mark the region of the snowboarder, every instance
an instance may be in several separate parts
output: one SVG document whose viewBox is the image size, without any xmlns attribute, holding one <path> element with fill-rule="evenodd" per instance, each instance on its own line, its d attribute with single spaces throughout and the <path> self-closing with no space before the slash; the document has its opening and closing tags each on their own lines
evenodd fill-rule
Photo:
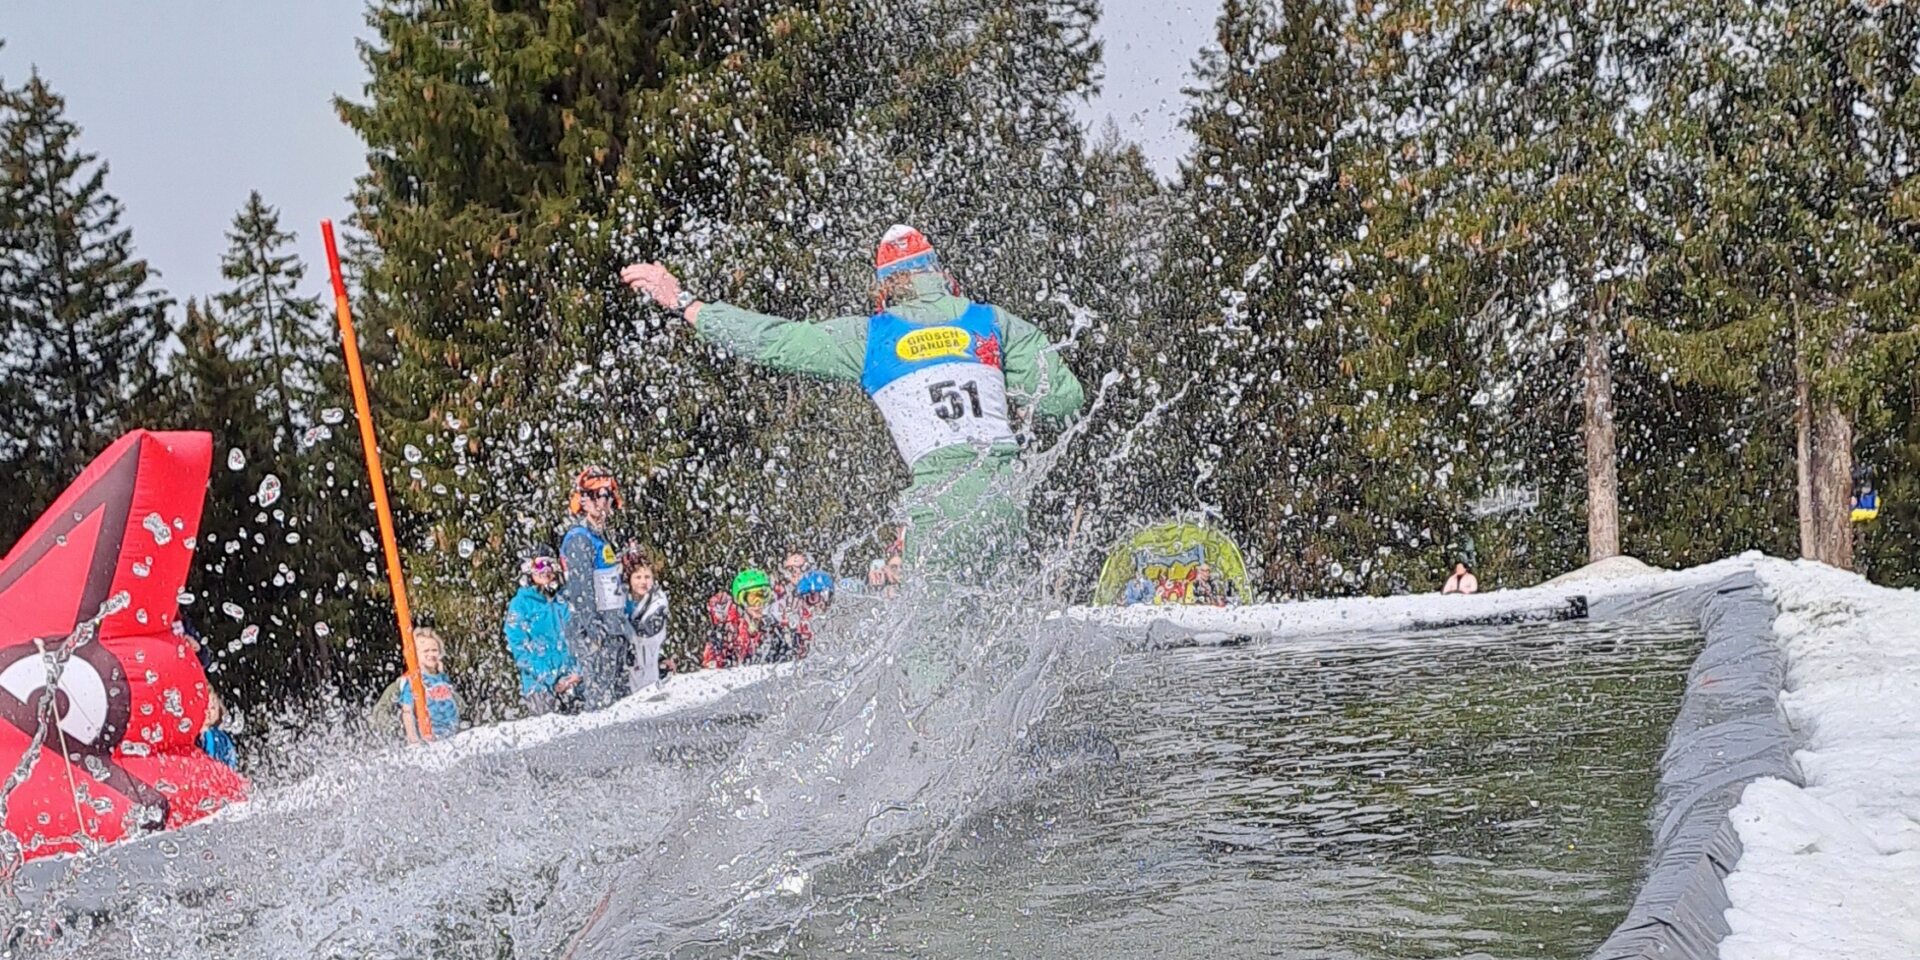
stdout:
<svg viewBox="0 0 1920 960">
<path fill-rule="evenodd" d="M 913 479 L 902 500 L 909 527 L 905 554 L 914 567 L 963 582 L 992 582 L 1004 560 L 1024 552 L 1026 498 L 1015 482 L 1015 467 L 1021 447 L 1013 425 L 1028 415 L 1062 423 L 1076 416 L 1084 402 L 1081 386 L 1039 328 L 1001 308 L 966 300 L 925 237 L 915 229 L 897 225 L 887 231 L 875 253 L 875 312 L 812 323 L 765 315 L 725 302 L 708 303 L 684 290 L 675 275 L 659 263 L 632 264 L 621 271 L 621 281 L 668 309 L 680 311 L 700 336 L 770 369 L 859 383 L 880 412 Z"/>
</svg>

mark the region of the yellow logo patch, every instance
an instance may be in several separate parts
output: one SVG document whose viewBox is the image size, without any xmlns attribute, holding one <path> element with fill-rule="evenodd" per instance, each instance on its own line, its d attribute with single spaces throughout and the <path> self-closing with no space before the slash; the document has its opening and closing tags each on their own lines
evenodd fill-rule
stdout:
<svg viewBox="0 0 1920 960">
<path fill-rule="evenodd" d="M 945 356 L 960 356 L 965 354 L 971 342 L 971 337 L 963 328 L 945 326 L 916 330 L 901 338 L 896 344 L 896 353 L 902 360 L 919 361 Z"/>
<path fill-rule="evenodd" d="M 618 558 L 610 543 L 608 544 L 603 544 L 602 557 L 603 562 L 610 565 L 616 562 Z"/>
</svg>

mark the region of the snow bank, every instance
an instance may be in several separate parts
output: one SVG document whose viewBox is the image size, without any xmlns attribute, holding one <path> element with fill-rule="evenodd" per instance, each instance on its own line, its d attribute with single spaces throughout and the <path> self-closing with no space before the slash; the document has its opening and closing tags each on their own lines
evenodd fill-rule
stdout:
<svg viewBox="0 0 1920 960">
<path fill-rule="evenodd" d="M 1283 636 L 1339 631 L 1412 629 L 1424 624 L 1502 616 L 1535 609 L 1550 609 L 1577 595 L 1591 599 L 1632 594 L 1652 594 L 1711 583 L 1752 567 L 1763 558 L 1757 553 L 1750 553 L 1679 571 L 1664 571 L 1631 561 L 1639 570 L 1609 561 L 1604 564 L 1606 576 L 1595 579 L 1561 579 L 1531 588 L 1482 591 L 1472 595 L 1417 594 L 1391 597 L 1320 600 L 1221 607 L 1188 606 L 1070 607 L 1066 615 L 1088 621 L 1123 627 L 1146 627 L 1160 622 L 1183 630 L 1240 635 Z"/>
<path fill-rule="evenodd" d="M 369 770 L 445 771 L 480 757 L 542 746 L 567 738 L 641 720 L 659 718 L 716 702 L 733 692 L 791 669 L 790 665 L 755 665 L 671 675 L 659 689 L 630 695 L 604 709 L 579 715 L 550 714 L 468 729 L 446 739 L 419 746 L 398 745 L 372 757 L 358 756 L 326 767 L 297 783 L 267 790 L 249 802 L 231 805 L 214 818 L 232 820 L 270 812 L 283 813 L 327 805 L 335 793 L 367 778 Z"/>
<path fill-rule="evenodd" d="M 1543 585 L 1552 586 L 1569 583 L 1618 580 L 1643 577 L 1662 572 L 1661 568 L 1653 567 L 1633 557 L 1621 555 L 1595 562 L 1549 580 Z"/>
<path fill-rule="evenodd" d="M 1757 569 L 1779 611 L 1774 630 L 1788 657 L 1788 690 L 1780 699 L 1802 747 L 1795 755 L 1805 786 L 1770 778 L 1753 783 L 1731 815 L 1745 851 L 1727 882 L 1729 935 L 1720 945 L 1721 960 L 1909 960 L 1920 955 L 1920 593 L 1874 587 L 1858 577 L 1815 564 L 1762 561 Z"/>
</svg>

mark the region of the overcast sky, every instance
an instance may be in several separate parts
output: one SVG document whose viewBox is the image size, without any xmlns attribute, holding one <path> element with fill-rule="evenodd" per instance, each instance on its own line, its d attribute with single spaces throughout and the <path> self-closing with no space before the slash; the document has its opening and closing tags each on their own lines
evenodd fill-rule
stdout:
<svg viewBox="0 0 1920 960">
<path fill-rule="evenodd" d="M 161 283 L 174 297 L 205 296 L 224 287 L 218 266 L 230 220 L 253 188 L 281 210 L 283 227 L 298 234 L 313 293 L 325 290 L 317 221 L 347 214 L 346 196 L 363 165 L 362 147 L 329 105 L 335 93 L 358 99 L 364 76 L 353 41 L 366 33 L 361 0 L 0 0 L 7 10 L 0 20 L 0 81 L 17 86 L 34 66 L 68 102 L 68 117 L 82 127 L 80 147 L 110 164 L 106 188 L 123 201 L 138 253 L 161 273 Z M 1171 173 L 1188 140 L 1178 124 L 1192 60 L 1211 37 L 1219 0 L 1109 0 L 1100 33 L 1106 45 L 1106 80 L 1101 97 L 1083 112 L 1095 130 L 1110 116 L 1164 173 Z"/>
</svg>

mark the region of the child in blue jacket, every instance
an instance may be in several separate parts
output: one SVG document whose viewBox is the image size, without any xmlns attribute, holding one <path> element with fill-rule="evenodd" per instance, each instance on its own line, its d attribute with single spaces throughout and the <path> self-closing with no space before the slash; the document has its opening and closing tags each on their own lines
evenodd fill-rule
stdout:
<svg viewBox="0 0 1920 960">
<path fill-rule="evenodd" d="M 562 575 L 560 562 L 549 550 L 539 549 L 530 552 L 521 566 L 525 581 L 511 601 L 502 628 L 519 673 L 522 701 L 530 715 L 539 715 L 559 710 L 571 713 L 577 709 L 580 675 L 565 632 L 570 615 L 569 606 L 558 597 Z"/>
</svg>

